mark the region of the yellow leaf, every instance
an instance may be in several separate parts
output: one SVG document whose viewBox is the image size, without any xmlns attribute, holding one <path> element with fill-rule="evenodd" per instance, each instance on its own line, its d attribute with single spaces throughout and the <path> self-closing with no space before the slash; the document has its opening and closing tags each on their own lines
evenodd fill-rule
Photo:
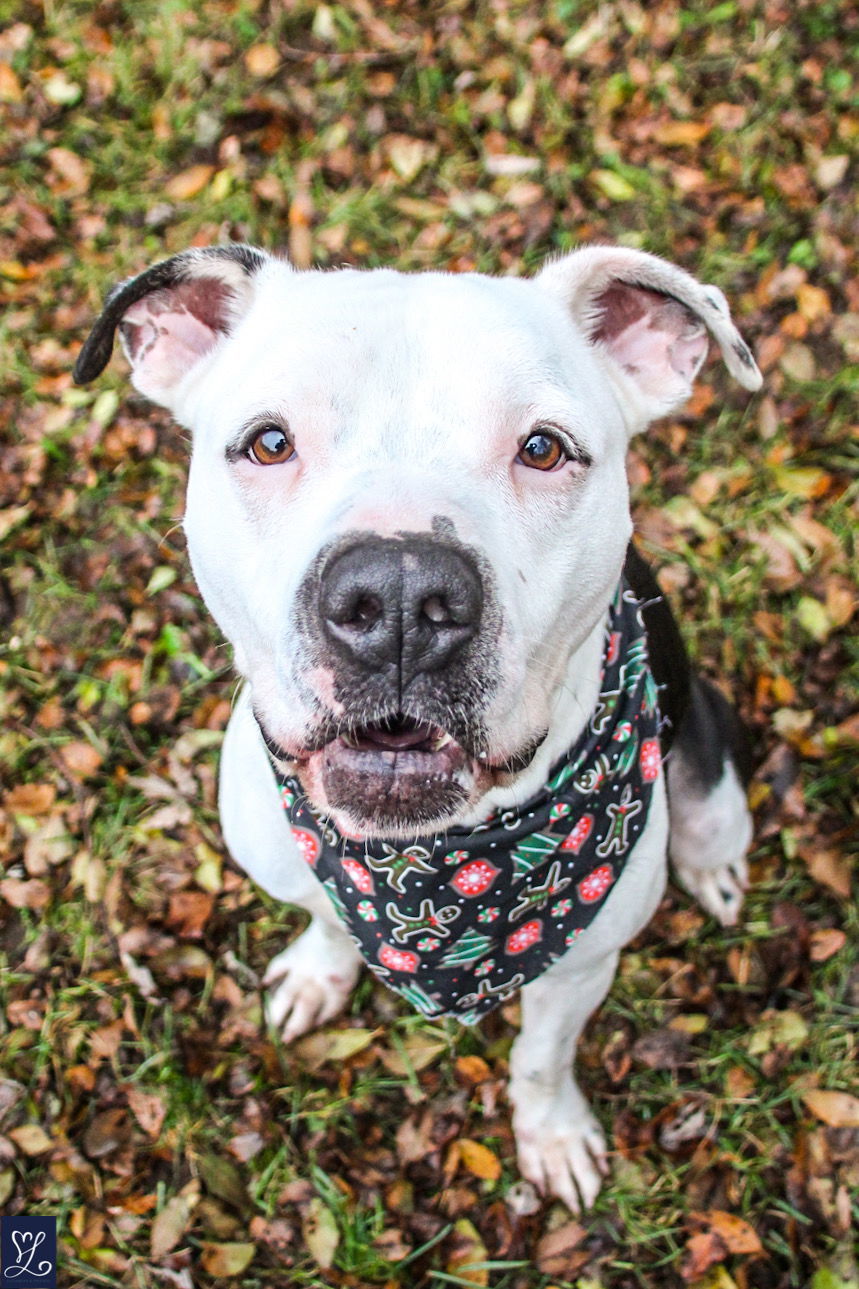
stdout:
<svg viewBox="0 0 859 1289">
<path fill-rule="evenodd" d="M 808 1028 L 803 1018 L 798 1012 L 789 1009 L 781 1011 L 772 1010 L 764 1011 L 760 1022 L 751 1034 L 748 1049 L 750 1055 L 763 1055 L 778 1046 L 794 1050 L 804 1045 L 808 1034 Z"/>
<path fill-rule="evenodd" d="M 481 1264 L 485 1263 L 488 1256 L 486 1248 L 474 1225 L 468 1219 L 458 1219 L 454 1225 L 452 1248 L 446 1266 L 447 1273 L 458 1276 L 457 1282 L 480 1289 L 489 1285 L 489 1269 Z"/>
<path fill-rule="evenodd" d="M 475 1176 L 484 1180 L 496 1181 L 501 1175 L 501 1164 L 498 1158 L 488 1147 L 472 1139 L 464 1138 L 456 1142 L 460 1158 L 466 1169 Z"/>
<path fill-rule="evenodd" d="M 21 102 L 23 98 L 20 82 L 15 72 L 7 63 L 0 63 L 0 101 L 11 102 Z"/>
<path fill-rule="evenodd" d="M 169 199 L 179 201 L 188 200 L 200 194 L 209 182 L 214 173 L 215 167 L 206 163 L 193 166 L 170 179 L 165 186 L 165 194 Z"/>
<path fill-rule="evenodd" d="M 229 1277 L 240 1275 L 250 1264 L 256 1252 L 256 1246 L 252 1243 L 230 1242 L 228 1243 L 206 1243 L 202 1244 L 201 1263 L 205 1271 L 216 1277 L 220 1276 Z"/>
<path fill-rule="evenodd" d="M 327 1270 L 332 1266 L 335 1253 L 339 1243 L 339 1231 L 334 1216 L 319 1197 L 314 1197 L 309 1204 L 302 1221 L 302 1233 L 307 1247 L 320 1269 Z"/>
<path fill-rule="evenodd" d="M 613 171 L 606 169 L 596 169 L 591 172 L 589 177 L 600 191 L 613 202 L 621 202 L 633 199 L 637 191 L 627 179 Z"/>
<path fill-rule="evenodd" d="M 35 1156 L 51 1150 L 54 1144 L 51 1139 L 39 1125 L 33 1124 L 24 1124 L 9 1131 L 8 1136 L 23 1154 L 29 1156 Z"/>
<path fill-rule="evenodd" d="M 428 1033 L 414 1032 L 403 1041 L 403 1052 L 393 1049 L 380 1049 L 380 1055 L 382 1062 L 391 1073 L 401 1076 L 420 1071 L 432 1064 L 441 1055 L 448 1050 L 447 1039 L 436 1039 Z"/>
<path fill-rule="evenodd" d="M 280 56 L 276 48 L 270 44 L 260 43 L 249 48 L 244 55 L 244 62 L 250 74 L 256 77 L 265 78 L 272 76 L 277 70 L 280 64 Z"/>
<path fill-rule="evenodd" d="M 171 1197 L 153 1220 L 150 1237 L 150 1249 L 152 1258 L 158 1260 L 178 1246 L 189 1226 L 192 1208 L 191 1200 L 182 1194 Z"/>
<path fill-rule="evenodd" d="M 699 143 L 709 134 L 711 127 L 708 122 L 698 121 L 672 121 L 656 127 L 653 133 L 653 137 L 657 143 L 667 146 L 691 146 Z"/>
<path fill-rule="evenodd" d="M 830 1126 L 838 1128 L 859 1128 L 859 1098 L 844 1092 L 819 1089 L 813 1089 L 802 1095 L 803 1102 L 815 1117 Z"/>
</svg>

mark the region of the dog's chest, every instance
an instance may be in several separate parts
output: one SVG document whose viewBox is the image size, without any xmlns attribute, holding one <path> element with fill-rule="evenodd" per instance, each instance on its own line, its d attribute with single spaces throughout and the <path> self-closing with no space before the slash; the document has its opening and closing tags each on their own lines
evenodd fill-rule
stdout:
<svg viewBox="0 0 859 1289">
<path fill-rule="evenodd" d="M 659 702 L 648 660 L 646 638 L 638 600 L 622 582 L 608 615 L 600 696 L 583 735 L 554 768 L 539 793 L 522 806 L 493 816 L 470 831 L 455 829 L 407 844 L 342 836 L 311 807 L 295 779 L 281 778 L 282 799 L 303 858 L 314 870 L 372 972 L 428 1016 L 451 1015 L 468 1024 L 476 1021 L 563 956 L 599 913 L 645 828 L 653 787 L 661 772 Z"/>
</svg>

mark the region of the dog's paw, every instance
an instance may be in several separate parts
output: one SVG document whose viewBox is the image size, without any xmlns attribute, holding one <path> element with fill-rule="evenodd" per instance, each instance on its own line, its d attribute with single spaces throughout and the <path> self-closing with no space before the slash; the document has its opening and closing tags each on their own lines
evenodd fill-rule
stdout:
<svg viewBox="0 0 859 1289">
<path fill-rule="evenodd" d="M 269 988 L 265 1008 L 266 1020 L 274 1028 L 280 1031 L 282 1040 L 287 1043 L 334 1018 L 345 1006 L 358 977 L 361 965 L 361 958 L 351 940 L 341 932 L 332 929 L 315 919 L 297 939 L 271 961 L 262 984 Z"/>
<path fill-rule="evenodd" d="M 575 1216 L 592 1206 L 608 1171 L 606 1142 L 601 1129 L 580 1092 L 575 1088 L 546 1102 L 537 1100 L 529 1106 L 517 1106 L 514 1118 L 518 1165 L 522 1176 L 546 1195 L 552 1195 L 562 1200 Z"/>
<path fill-rule="evenodd" d="M 748 866 L 745 857 L 741 857 L 721 866 L 709 869 L 698 868 L 686 863 L 674 861 L 674 868 L 678 881 L 701 905 L 709 913 L 725 927 L 736 925 L 749 882 Z"/>
</svg>

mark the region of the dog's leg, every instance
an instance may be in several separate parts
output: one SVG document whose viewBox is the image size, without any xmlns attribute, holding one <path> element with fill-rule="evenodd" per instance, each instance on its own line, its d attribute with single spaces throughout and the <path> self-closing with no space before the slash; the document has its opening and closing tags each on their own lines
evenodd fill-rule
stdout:
<svg viewBox="0 0 859 1289">
<path fill-rule="evenodd" d="M 277 899 L 307 909 L 314 917 L 307 929 L 270 962 L 264 982 L 270 989 L 266 1007 L 267 1018 L 287 1042 L 334 1017 L 345 1005 L 359 974 L 362 960 L 351 938 L 343 931 L 324 889 L 299 855 L 282 806 L 269 760 L 245 693 L 239 699 L 226 734 L 221 759 L 219 803 L 224 837 L 234 859 L 260 886 Z"/>
<path fill-rule="evenodd" d="M 749 878 L 746 855 L 752 836 L 752 824 L 744 786 L 749 774 L 749 760 L 744 731 L 733 708 L 717 689 L 702 679 L 693 677 L 689 704 L 666 765 L 670 824 L 669 855 L 680 883 L 724 926 L 736 924 Z"/>
<path fill-rule="evenodd" d="M 605 998 L 615 975 L 619 953 L 615 951 L 587 962 L 571 972 L 564 959 L 522 990 L 522 1029 L 512 1051 L 509 1096 L 514 1108 L 513 1122 L 520 1172 L 542 1192 L 558 1195 L 574 1214 L 591 1205 L 607 1171 L 605 1137 L 577 1083 L 572 1068 L 579 1036 L 588 1018 Z"/>
</svg>

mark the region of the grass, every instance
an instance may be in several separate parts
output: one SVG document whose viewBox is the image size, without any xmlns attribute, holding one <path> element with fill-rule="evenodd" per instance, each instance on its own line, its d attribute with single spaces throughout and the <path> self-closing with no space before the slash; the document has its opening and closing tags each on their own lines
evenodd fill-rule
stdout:
<svg viewBox="0 0 859 1289">
<path fill-rule="evenodd" d="M 854 16 L 837 3 L 620 6 L 565 1 L 431 6 L 185 3 L 0 5 L 0 281 L 9 304 L 0 326 L 6 375 L 0 402 L 0 532 L 3 536 L 0 767 L 3 877 L 28 887 L 0 906 L 0 1068 L 19 1098 L 0 1122 L 0 1209 L 61 1217 L 64 1286 L 239 1285 L 466 1285 L 461 1253 L 486 1269 L 471 1275 L 500 1289 L 681 1286 L 696 1212 L 727 1210 L 755 1228 L 763 1255 L 724 1253 L 701 1289 L 853 1289 L 858 1278 L 845 1219 L 856 1216 L 856 1131 L 816 1119 L 804 1098 L 813 1088 L 855 1093 L 856 914 L 843 889 L 855 818 L 856 643 L 844 605 L 856 583 L 856 354 L 848 323 L 857 301 L 849 168 L 833 180 L 842 156 L 855 168 Z M 550 1265 L 543 1240 L 568 1219 L 559 1204 L 516 1219 L 504 1200 L 517 1175 L 503 1086 L 516 1009 L 473 1031 L 450 1026 L 424 1065 L 420 1045 L 436 1033 L 366 979 L 337 1027 L 371 1031 L 367 1045 L 345 1061 L 282 1050 L 262 1028 L 256 978 L 300 923 L 222 861 L 215 803 L 216 747 L 234 686 L 227 654 L 194 593 L 179 523 L 188 451 L 181 433 L 130 392 L 117 361 L 92 392 L 72 389 L 69 369 L 107 287 L 185 245 L 235 238 L 285 248 L 299 200 L 310 203 L 314 263 L 530 272 L 548 255 L 594 237 L 663 253 L 724 289 L 767 371 L 763 395 L 751 401 L 708 368 L 698 414 L 676 418 L 635 443 L 630 464 L 639 530 L 670 591 L 696 662 L 737 694 L 766 770 L 752 790 L 759 821 L 752 890 L 740 928 L 720 931 L 675 890 L 634 947 L 582 1046 L 583 1081 L 615 1143 L 614 1172 L 575 1248 Z M 666 1030 L 689 1038 L 681 1062 L 649 1069 L 637 1041 Z M 254 1261 L 234 1278 L 206 1271 L 206 1246 L 254 1243 Z M 502 1165 L 497 1181 L 473 1176 L 455 1154 L 461 1137 L 485 1142 Z M 699 1102 L 708 1131 L 668 1151 L 663 1127 Z M 187 1193 L 187 1220 L 169 1249 L 152 1246 L 154 1220 Z M 491 175 L 484 158 L 499 151 L 537 160 L 525 177 Z M 337 1242 L 327 1267 L 307 1223 L 322 1211 Z M 51 1148 L 28 1155 L 14 1135 L 27 1122 L 43 1126 Z M 271 75 L 255 74 L 250 49 L 272 45 L 282 61 Z M 212 167 L 202 186 L 183 198 L 171 184 L 194 166 Z M 129 1088 L 153 1097 L 161 1123 L 136 1117 Z M 404 1161 L 403 1123 L 426 1136 L 422 1155 Z M 212 898 L 196 927 L 174 897 Z M 415 167 L 395 151 L 402 136 L 426 145 Z"/>
</svg>

